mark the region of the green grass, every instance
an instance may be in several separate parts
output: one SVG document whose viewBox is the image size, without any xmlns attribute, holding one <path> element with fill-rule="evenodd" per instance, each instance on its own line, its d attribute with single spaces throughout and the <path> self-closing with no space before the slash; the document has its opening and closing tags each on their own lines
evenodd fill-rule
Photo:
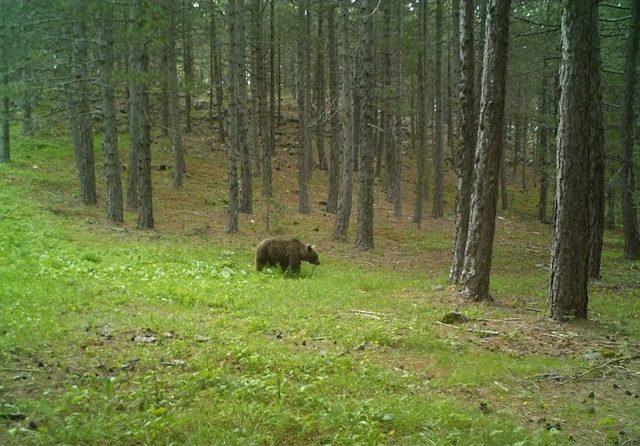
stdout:
<svg viewBox="0 0 640 446">
<path fill-rule="evenodd" d="M 597 423 L 591 438 L 609 438 L 622 426 L 636 436 L 639 428 L 633 426 L 633 405 L 613 404 L 595 418 L 579 404 L 557 405 L 530 385 L 530 376 L 551 371 L 570 373 L 585 363 L 579 358 L 566 359 L 541 355 L 513 355 L 478 348 L 453 334 L 443 336 L 434 322 L 451 309 L 431 287 L 446 280 L 446 270 L 426 279 L 420 275 L 379 270 L 367 271 L 357 264 L 323 255 L 321 268 L 305 264 L 299 277 L 285 277 L 277 269 L 260 274 L 252 268 L 252 251 L 179 234 L 112 231 L 107 224 L 90 227 L 68 202 L 75 178 L 58 174 L 69 160 L 60 154 L 65 140 L 16 140 L 16 164 L 0 167 L 0 365 L 0 415 L 25 414 L 26 420 L 0 419 L 0 444 L 196 444 L 360 444 L 541 445 L 569 443 L 569 434 L 539 423 L 525 424 L 514 409 L 524 403 L 542 410 L 559 407 L 558 417 L 577 423 Z M 639 338 L 638 322 L 623 316 L 639 313 L 637 296 L 632 300 L 629 289 L 595 291 L 591 306 L 605 325 Z M 498 296 L 521 296 L 539 306 L 544 306 L 545 271 L 535 270 L 527 275 L 500 273 L 492 282 Z M 446 248 L 448 241 L 429 234 L 420 241 L 425 250 Z M 616 274 L 617 282 L 627 287 L 637 264 Z M 482 307 L 468 307 L 466 314 L 482 315 Z M 145 343 L 135 336 L 152 336 L 156 342 Z M 508 265 L 509 248 L 498 264 Z M 377 314 L 363 315 L 351 310 L 366 310 Z M 509 391 L 494 386 L 497 381 Z"/>
</svg>

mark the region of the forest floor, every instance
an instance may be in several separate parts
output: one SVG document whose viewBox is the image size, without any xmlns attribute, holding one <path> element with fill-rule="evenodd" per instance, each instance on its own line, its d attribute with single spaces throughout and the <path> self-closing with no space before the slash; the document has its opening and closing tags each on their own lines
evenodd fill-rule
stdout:
<svg viewBox="0 0 640 446">
<path fill-rule="evenodd" d="M 185 135 L 188 169 L 183 189 L 171 188 L 171 155 L 167 139 L 155 138 L 153 147 L 155 231 L 136 231 L 136 214 L 127 212 L 125 224 L 116 227 L 105 220 L 103 169 L 98 169 L 99 206 L 87 207 L 79 203 L 70 141 L 64 136 L 13 137 L 13 164 L 0 166 L 0 444 L 296 444 L 449 444 L 453 445 L 640 444 L 640 263 L 623 261 L 620 234 L 606 232 L 602 279 L 590 286 L 590 321 L 558 324 L 545 317 L 551 229 L 535 221 L 535 191 L 522 192 L 511 183 L 509 209 L 498 213 L 491 286 L 494 304 L 464 302 L 447 283 L 452 234 L 453 172 L 447 171 L 446 218 L 431 219 L 428 205 L 420 228 L 410 222 L 415 187 L 411 153 L 404 155 L 405 216 L 397 219 L 377 186 L 374 250 L 364 253 L 353 249 L 354 213 L 348 244 L 331 240 L 334 216 L 323 212 L 327 173 L 315 169 L 311 189 L 312 214 L 297 214 L 295 138 L 296 127 L 289 112 L 278 132 L 278 155 L 274 163 L 274 202 L 268 204 L 260 195 L 260 179 L 255 180 L 253 215 L 241 215 L 239 235 L 224 235 L 227 166 L 224 149 L 206 123 L 198 121 L 191 135 Z M 254 245 L 272 233 L 316 243 L 322 265 L 304 265 L 299 278 L 286 277 L 276 270 L 256 274 L 252 265 Z M 452 310 L 461 312 L 469 319 L 460 325 L 440 322 Z"/>
</svg>

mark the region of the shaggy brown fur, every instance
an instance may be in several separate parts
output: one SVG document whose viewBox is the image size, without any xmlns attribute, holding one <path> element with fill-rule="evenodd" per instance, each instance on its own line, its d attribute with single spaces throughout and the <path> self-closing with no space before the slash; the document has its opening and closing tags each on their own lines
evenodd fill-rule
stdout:
<svg viewBox="0 0 640 446">
<path fill-rule="evenodd" d="M 295 273 L 299 272 L 301 261 L 306 261 L 316 265 L 320 265 L 318 254 L 311 245 L 307 245 L 296 239 L 289 240 L 278 238 L 270 238 L 262 241 L 258 246 L 256 250 L 255 262 L 257 271 L 261 271 L 264 266 L 272 266 L 279 264 L 283 272 L 288 269 Z"/>
</svg>

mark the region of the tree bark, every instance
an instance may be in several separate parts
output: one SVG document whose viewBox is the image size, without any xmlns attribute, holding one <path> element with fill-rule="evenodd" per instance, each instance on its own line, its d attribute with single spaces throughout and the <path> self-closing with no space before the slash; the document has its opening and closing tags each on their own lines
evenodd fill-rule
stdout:
<svg viewBox="0 0 640 446">
<path fill-rule="evenodd" d="M 238 0 L 236 17 L 237 61 L 236 71 L 238 116 L 237 117 L 237 145 L 240 157 L 241 169 L 241 184 L 239 211 L 248 214 L 252 213 L 252 177 L 251 154 L 247 141 L 248 127 L 248 119 L 247 114 L 248 110 L 246 67 L 246 44 L 245 21 L 245 10 L 246 12 L 245 0 Z"/>
<path fill-rule="evenodd" d="M 435 95 L 436 105 L 435 109 L 434 150 L 433 160 L 434 170 L 434 180 L 433 197 L 432 218 L 439 218 L 443 216 L 444 173 L 444 166 L 443 159 L 444 155 L 443 138 L 443 83 L 442 60 L 443 56 L 442 52 L 443 26 L 443 0 L 436 0 L 436 18 L 435 22 L 436 30 L 435 59 Z"/>
<path fill-rule="evenodd" d="M 598 16 L 598 0 L 592 0 L 593 7 L 592 19 L 590 23 L 590 36 L 592 40 L 590 58 L 590 138 L 589 143 L 590 151 L 589 170 L 590 174 L 589 183 L 589 231 L 590 235 L 589 244 L 589 278 L 600 278 L 600 271 L 604 224 L 604 171 L 605 165 L 604 140 L 604 124 L 602 98 L 600 49 Z"/>
<path fill-rule="evenodd" d="M 167 29 L 167 84 L 169 108 L 170 112 L 170 134 L 173 148 L 175 168 L 174 167 L 173 185 L 176 189 L 182 186 L 185 169 L 185 163 L 182 142 L 180 122 L 180 118 L 176 53 L 176 43 L 175 39 L 176 31 L 175 16 L 177 11 L 177 5 L 175 0 L 170 0 L 170 10 L 169 25 Z"/>
<path fill-rule="evenodd" d="M 192 128 L 192 120 L 191 116 L 192 106 L 193 74 L 193 62 L 192 53 L 193 49 L 192 26 L 192 19 L 191 15 L 192 4 L 191 0 L 186 0 L 184 4 L 183 27 L 183 65 L 185 80 L 185 110 L 186 132 L 191 134 Z"/>
<path fill-rule="evenodd" d="M 324 81 L 323 52 L 324 43 L 323 24 L 324 19 L 323 10 L 324 5 L 320 4 L 318 14 L 318 28 L 316 52 L 315 81 L 316 123 L 316 146 L 318 154 L 318 165 L 320 170 L 327 170 L 327 163 L 325 155 L 324 146 L 325 118 L 325 103 Z"/>
<path fill-rule="evenodd" d="M 113 79 L 114 63 L 114 19 L 112 5 L 106 4 L 101 18 L 102 26 L 100 45 L 100 81 L 103 103 L 104 134 L 103 143 L 103 151 L 106 186 L 107 218 L 114 223 L 119 223 L 123 221 L 123 196 L 121 180 L 121 165 L 118 141 L 115 98 L 115 88 Z"/>
<path fill-rule="evenodd" d="M 395 92 L 394 101 L 394 111 L 395 117 L 393 129 L 392 175 L 391 194 L 394 206 L 394 218 L 400 218 L 402 213 L 402 175 L 403 165 L 402 161 L 403 149 L 402 119 L 403 117 L 403 100 L 404 96 L 403 89 L 402 66 L 403 57 L 402 19 L 403 6 L 402 2 L 395 2 L 396 14 L 396 36 L 395 41 L 399 43 L 395 49 L 394 54 L 394 88 Z M 375 124 L 372 119 L 370 124 L 362 128 L 362 133 L 366 132 L 371 134 L 371 127 Z M 371 144 L 373 147 L 373 140 Z"/>
<path fill-rule="evenodd" d="M 10 140 L 10 104 L 9 97 L 5 94 L 0 97 L 0 126 L 1 130 L 0 141 L 0 162 L 7 163 L 11 161 Z M 3 80 L 3 86 L 7 86 L 7 78 L 5 74 L 2 80 Z"/>
<path fill-rule="evenodd" d="M 263 186 L 262 191 L 264 197 L 272 197 L 272 179 L 271 156 L 275 154 L 275 62 L 275 0 L 270 0 L 270 30 L 269 53 L 269 105 L 268 128 L 268 143 L 264 146 L 263 159 Z"/>
<path fill-rule="evenodd" d="M 474 18 L 475 6 L 473 0 L 467 0 L 460 3 L 459 58 L 460 62 L 459 79 L 459 110 L 458 145 L 456 153 L 456 171 L 457 175 L 456 190 L 456 209 L 454 229 L 454 242 L 449 282 L 457 285 L 461 279 L 464 263 L 464 257 L 469 224 L 470 202 L 472 190 L 473 174 L 473 163 L 476 138 L 475 96 L 474 92 L 475 72 L 474 27 Z"/>
<path fill-rule="evenodd" d="M 336 213 L 339 190 L 340 150 L 339 143 L 340 130 L 339 115 L 339 93 L 338 88 L 336 28 L 336 6 L 330 5 L 328 12 L 328 29 L 329 83 L 330 121 L 331 132 L 330 139 L 329 180 L 329 188 L 326 209 L 328 213 Z"/>
<path fill-rule="evenodd" d="M 299 142 L 300 146 L 299 153 L 299 174 L 298 178 L 299 186 L 299 213 L 306 214 L 310 212 L 309 203 L 308 183 L 311 170 L 311 142 L 310 113 L 310 98 L 308 98 L 309 82 L 309 47 L 310 17 L 309 0 L 299 0 L 298 10 L 300 35 L 298 37 L 298 83 Z"/>
<path fill-rule="evenodd" d="M 95 171 L 95 160 L 90 109 L 87 63 L 89 57 L 87 44 L 86 15 L 86 6 L 82 0 L 74 0 L 74 11 L 76 15 L 73 27 L 74 76 L 78 87 L 78 99 L 74 109 L 77 114 L 81 152 L 79 172 L 82 202 L 88 205 L 97 203 Z"/>
<path fill-rule="evenodd" d="M 210 11 L 210 33 L 211 69 L 212 74 L 211 79 L 211 96 L 215 88 L 216 117 L 218 129 L 218 138 L 221 143 L 225 142 L 224 112 L 223 109 L 223 79 L 220 58 L 220 51 L 217 34 L 216 17 L 216 9 L 212 0 Z"/>
<path fill-rule="evenodd" d="M 484 65 L 483 56 L 484 58 L 485 34 L 486 34 L 487 4 L 488 0 L 479 0 L 479 6 L 480 18 L 478 32 L 477 47 L 476 78 L 475 82 L 476 100 L 475 106 L 476 108 L 476 118 L 480 120 L 480 111 L 482 90 L 482 80 Z"/>
<path fill-rule="evenodd" d="M 537 142 L 538 158 L 539 193 L 538 208 L 538 220 L 542 223 L 548 223 L 547 210 L 548 174 L 548 144 L 547 105 L 547 76 L 546 72 L 547 64 L 547 59 L 543 58 L 542 66 L 543 72 L 541 85 L 539 93 L 538 118 L 538 138 Z"/>
<path fill-rule="evenodd" d="M 333 234 L 334 240 L 345 241 L 351 212 L 352 200 L 353 154 L 353 113 L 352 70 L 349 56 L 350 46 L 350 27 L 349 10 L 350 0 L 341 0 L 341 31 L 340 64 L 342 81 L 341 94 L 341 115 L 343 146 L 342 178 L 337 213 Z"/>
<path fill-rule="evenodd" d="M 622 217 L 624 240 L 624 255 L 626 259 L 635 260 L 640 258 L 640 239 L 637 218 L 637 208 L 634 197 L 635 187 L 635 177 L 633 151 L 634 139 L 633 134 L 635 118 L 633 104 L 635 90 L 637 61 L 640 27 L 640 0 L 632 0 L 631 23 L 629 38 L 627 44 L 624 73 L 624 82 L 621 98 L 620 129 L 620 138 L 622 158 Z"/>
<path fill-rule="evenodd" d="M 239 63 L 238 32 L 238 28 L 239 0 L 229 0 L 228 22 L 229 30 L 229 82 L 230 86 L 229 95 L 229 127 L 228 150 L 228 197 L 227 222 L 224 233 L 233 234 L 238 231 L 238 199 L 239 191 L 238 183 L 237 160 L 239 149 L 239 103 L 238 103 L 240 76 L 243 75 L 243 65 Z"/>
<path fill-rule="evenodd" d="M 506 73 L 509 7 L 511 0 L 488 0 L 485 51 L 483 72 L 479 130 L 476 151 L 475 171 L 476 175 L 471 205 L 468 238 L 465 252 L 463 294 L 475 300 L 491 300 L 489 293 L 489 283 L 495 227 L 497 192 L 502 144 Z"/>
<path fill-rule="evenodd" d="M 154 225 L 152 201 L 152 196 L 150 134 L 148 85 L 147 87 L 148 63 L 147 44 L 143 35 L 147 25 L 147 4 L 145 0 L 134 0 L 132 20 L 136 36 L 133 40 L 132 49 L 132 73 L 133 77 L 131 107 L 132 120 L 135 126 L 134 136 L 137 140 L 138 150 L 138 214 L 138 229 L 152 229 Z"/>
<path fill-rule="evenodd" d="M 373 229 L 373 158 L 374 154 L 373 133 L 370 129 L 374 124 L 374 110 L 372 94 L 373 84 L 372 24 L 372 14 L 373 8 L 370 0 L 360 0 L 361 39 L 360 46 L 360 90 L 361 94 L 360 101 L 361 148 L 360 181 L 356 229 L 355 246 L 361 250 L 366 250 L 374 248 Z"/>
<path fill-rule="evenodd" d="M 552 245 L 551 273 L 548 296 L 552 319 L 563 320 L 569 317 L 583 319 L 587 317 L 587 292 L 589 237 L 589 92 L 590 25 L 593 12 L 592 1 L 576 0 L 566 0 L 562 17 L 562 62 L 560 72 L 561 95 L 559 105 L 559 123 L 557 141 L 557 163 L 556 196 L 557 212 Z"/>
<path fill-rule="evenodd" d="M 428 120 L 428 114 L 429 102 L 427 96 L 426 77 L 427 41 L 427 1 L 422 1 L 419 6 L 420 10 L 420 48 L 418 56 L 417 116 L 418 145 L 417 162 L 416 168 L 417 170 L 416 199 L 414 209 L 413 222 L 420 226 L 423 214 L 423 206 L 426 199 L 426 193 L 428 189 L 427 172 Z"/>
</svg>

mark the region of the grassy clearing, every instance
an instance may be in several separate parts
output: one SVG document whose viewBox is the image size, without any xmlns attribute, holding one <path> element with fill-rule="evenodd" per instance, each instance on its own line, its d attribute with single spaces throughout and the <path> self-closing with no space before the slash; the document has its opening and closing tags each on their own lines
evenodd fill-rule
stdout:
<svg viewBox="0 0 640 446">
<path fill-rule="evenodd" d="M 140 233 L 126 227 L 115 230 L 101 220 L 101 209 L 84 209 L 74 198 L 75 177 L 67 173 L 70 156 L 64 139 L 16 139 L 14 165 L 0 167 L 0 362 L 0 444 L 373 444 L 538 445 L 571 443 L 594 444 L 640 441 L 638 380 L 632 369 L 608 371 L 605 381 L 592 381 L 592 374 L 558 387 L 556 382 L 534 377 L 552 373 L 566 378 L 591 365 L 581 354 L 600 350 L 603 341 L 615 339 L 613 356 L 638 353 L 640 303 L 637 294 L 639 265 L 620 261 L 618 237 L 607 236 L 605 280 L 591 292 L 594 323 L 558 326 L 523 308 L 544 308 L 546 277 L 544 267 L 548 229 L 521 221 L 515 212 L 499 222 L 493 287 L 498 304 L 491 306 L 464 305 L 450 290 L 435 287 L 446 282 L 449 223 L 420 230 L 403 224 L 395 228 L 381 217 L 377 251 L 361 256 L 325 240 L 319 268 L 304 265 L 300 278 L 284 277 L 277 269 L 260 275 L 253 270 L 251 247 L 258 238 L 250 231 L 230 241 L 216 229 L 192 233 L 163 197 L 173 193 L 164 178 L 156 179 L 158 215 L 170 217 L 163 230 Z M 499 336 L 488 337 L 435 324 L 443 315 L 457 307 L 470 317 L 491 319 L 468 326 L 501 331 Z M 284 230 L 313 234 L 319 222 L 281 218 Z M 195 162 L 199 154 L 192 154 L 193 177 L 211 168 L 215 160 Z M 212 211 L 203 205 L 190 210 L 205 214 Z M 214 202 L 222 192 L 215 190 L 209 197 Z M 27 418 L 10 420 L 11 413 Z"/>
</svg>

